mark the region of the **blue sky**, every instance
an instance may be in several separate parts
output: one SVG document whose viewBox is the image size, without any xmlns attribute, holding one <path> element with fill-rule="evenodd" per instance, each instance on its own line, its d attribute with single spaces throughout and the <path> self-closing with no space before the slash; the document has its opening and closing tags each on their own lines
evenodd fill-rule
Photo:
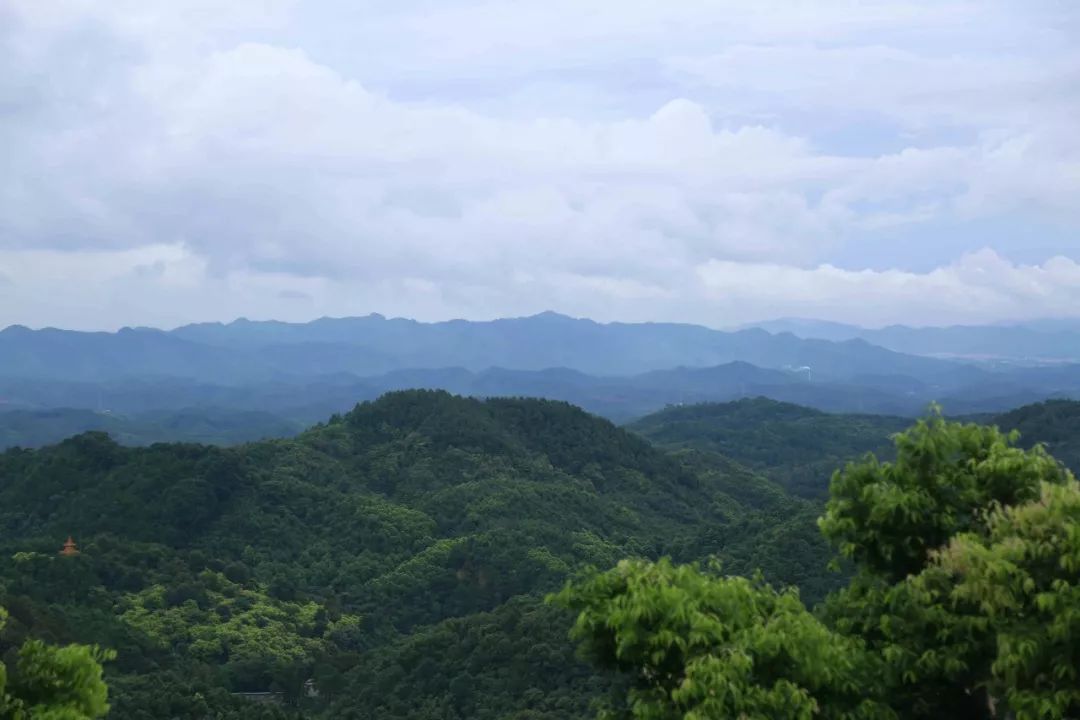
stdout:
<svg viewBox="0 0 1080 720">
<path fill-rule="evenodd" d="M 0 323 L 98 328 L 244 317 L 294 319 L 373 312 L 430 319 L 519 315 L 548 309 L 605 320 L 675 320 L 725 326 L 793 314 L 872 325 L 972 323 L 1080 314 L 1080 6 L 1070 1 L 629 1 L 625 0 L 321 2 L 274 0 L 116 2 L 8 0 L 0 5 L 0 144 L 10 151 L 0 167 Z"/>
</svg>

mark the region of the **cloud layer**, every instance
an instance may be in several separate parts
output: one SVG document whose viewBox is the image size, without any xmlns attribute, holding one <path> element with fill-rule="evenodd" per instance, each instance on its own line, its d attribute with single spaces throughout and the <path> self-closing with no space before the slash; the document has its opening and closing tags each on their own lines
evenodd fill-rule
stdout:
<svg viewBox="0 0 1080 720">
<path fill-rule="evenodd" d="M 1080 113 L 1080 13 L 1056 3 L 825 3 L 733 3 L 509 3 L 297 3 L 239 0 L 224 11 L 206 0 L 159 3 L 13 0 L 0 13 L 0 143 L 12 153 L 0 169 L 0 322 L 95 327 L 249 317 L 305 318 L 377 311 L 425 318 L 488 317 L 548 309 L 609 319 L 669 319 L 724 325 L 792 313 L 868 323 L 941 323 L 1073 314 L 1080 305 L 1080 142 L 1073 126 Z"/>
</svg>

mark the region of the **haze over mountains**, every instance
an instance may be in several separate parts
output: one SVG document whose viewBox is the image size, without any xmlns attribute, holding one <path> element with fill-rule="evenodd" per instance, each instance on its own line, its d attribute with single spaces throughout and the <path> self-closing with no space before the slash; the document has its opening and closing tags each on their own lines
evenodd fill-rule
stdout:
<svg viewBox="0 0 1080 720">
<path fill-rule="evenodd" d="M 1033 364 L 1060 362 L 1077 362 L 1080 358 L 1080 319 L 1050 319 L 1025 323 L 977 326 L 913 327 L 893 325 L 877 329 L 869 329 L 847 324 L 794 318 L 786 318 L 752 325 L 774 333 L 791 333 L 798 337 L 840 341 L 860 339 L 885 348 L 916 354 L 986 361 L 1000 361 Z"/>
<path fill-rule="evenodd" d="M 956 367 L 931 360 L 885 351 L 860 340 L 838 342 L 806 339 L 754 329 L 726 332 L 688 324 L 654 323 L 601 323 L 545 312 L 536 316 L 480 322 L 459 320 L 431 323 L 373 315 L 351 318 L 324 318 L 305 323 L 235 321 L 184 326 L 171 331 L 127 327 L 115 333 L 93 333 L 46 329 L 35 331 L 14 325 L 0 333 L 0 372 L 6 375 L 96 380 L 158 375 L 227 383 L 293 375 L 304 376 L 339 373 L 371 375 L 409 368 L 459 367 L 476 372 L 496 366 L 516 370 L 539 370 L 560 367 L 597 375 L 630 375 L 676 367 L 708 367 L 739 361 L 765 368 L 814 367 L 823 378 L 838 379 L 865 372 L 898 373 L 930 377 L 953 372 Z"/>
<path fill-rule="evenodd" d="M 389 391 L 420 387 L 473 396 L 528 396 L 564 400 L 622 423 L 670 405 L 763 396 L 833 412 L 858 412 L 913 416 L 938 401 L 954 414 L 997 412 L 1044 399 L 1080 397 L 1080 326 L 1062 322 L 1006 327 L 862 329 L 825 323 L 782 321 L 730 332 L 683 323 L 601 323 L 549 313 L 483 322 L 460 320 L 432 323 L 375 315 L 294 323 L 243 320 L 187 325 L 170 331 L 128 327 L 114 333 L 9 327 L 0 334 L 0 444 L 31 444 L 59 440 L 56 432 L 108 428 L 137 444 L 161 439 L 238 441 L 285 435 Z M 78 410 L 58 422 L 57 409 Z"/>
</svg>

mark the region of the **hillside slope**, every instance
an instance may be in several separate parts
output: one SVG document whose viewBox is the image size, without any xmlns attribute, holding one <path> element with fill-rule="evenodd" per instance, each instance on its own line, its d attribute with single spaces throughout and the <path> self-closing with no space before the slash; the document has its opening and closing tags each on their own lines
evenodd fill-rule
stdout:
<svg viewBox="0 0 1080 720">
<path fill-rule="evenodd" d="M 119 649 L 120 658 L 108 672 L 116 695 L 114 718 L 244 717 L 255 711 L 227 692 L 281 690 L 308 716 L 342 718 L 581 718 L 603 685 L 577 663 L 565 634 L 570 620 L 539 600 L 583 564 L 609 566 L 623 556 L 671 554 L 681 561 L 715 553 L 736 573 L 760 567 L 776 582 L 800 582 L 812 600 L 835 581 L 823 571 L 827 553 L 813 526 L 815 509 L 742 467 L 704 454 L 666 455 L 633 434 L 563 403 L 529 400 L 469 400 L 438 392 L 413 391 L 389 394 L 290 440 L 267 441 L 228 449 L 178 444 L 126 449 L 100 433 L 84 434 L 39 451 L 13 450 L 0 455 L 0 551 L 16 561 L 0 566 L 0 602 L 12 611 L 0 652 L 28 633 L 61 641 L 97 642 Z M 83 554 L 65 559 L 55 553 L 66 536 L 73 534 Z M 299 688 L 307 677 L 317 680 L 319 698 L 304 698 Z"/>
<path fill-rule="evenodd" d="M 1080 475 L 1080 401 L 1054 400 L 1021 407 L 996 417 L 994 421 L 1006 430 L 1017 430 L 1021 435 L 1021 444 L 1027 446 L 1037 442 L 1044 444 L 1049 452 L 1076 473 Z"/>
<path fill-rule="evenodd" d="M 830 414 L 801 406 L 759 397 L 727 403 L 693 405 L 670 408 L 646 417 L 628 426 L 662 448 L 692 448 L 717 452 L 765 474 L 795 494 L 810 498 L 825 498 L 829 479 L 833 471 L 850 460 L 871 451 L 885 458 L 892 452 L 888 437 L 910 425 L 910 419 L 887 416 Z"/>
<path fill-rule="evenodd" d="M 631 423 L 627 427 L 664 449 L 690 448 L 719 453 L 767 476 L 794 494 L 813 499 L 822 499 L 827 495 L 829 480 L 834 470 L 870 452 L 885 460 L 893 455 L 889 436 L 909 426 L 911 419 L 884 415 L 832 414 L 797 405 L 761 397 L 725 403 L 707 403 L 668 408 Z M 1024 406 L 1000 415 L 984 414 L 977 418 L 979 422 L 999 425 L 1003 430 L 1019 430 L 1023 447 L 1043 442 L 1054 456 L 1076 472 L 1080 472 L 1080 401 L 1055 400 Z"/>
</svg>

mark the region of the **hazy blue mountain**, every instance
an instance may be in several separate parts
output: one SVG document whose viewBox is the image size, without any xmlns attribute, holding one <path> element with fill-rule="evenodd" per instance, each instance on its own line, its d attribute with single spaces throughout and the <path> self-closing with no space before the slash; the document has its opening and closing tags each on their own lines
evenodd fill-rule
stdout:
<svg viewBox="0 0 1080 720">
<path fill-rule="evenodd" d="M 477 397 L 524 396 L 564 400 L 616 421 L 626 421 L 672 405 L 762 396 L 830 411 L 916 416 L 932 401 L 941 401 L 951 412 L 975 413 L 996 412 L 1044 399 L 1080 397 L 1080 365 L 982 367 L 888 350 L 860 338 L 832 341 L 753 329 L 727 333 L 693 325 L 653 323 L 601 323 L 545 313 L 536 316 L 481 322 L 458 321 L 424 323 L 375 315 L 299 323 L 237 321 L 232 323 L 189 325 L 170 332 L 148 329 L 125 329 L 113 334 L 13 327 L 0 332 L 0 409 L 72 408 L 132 416 L 183 411 L 264 413 L 285 423 L 278 431 L 313 422 L 393 390 L 428 388 Z M 238 437 L 209 427 L 204 438 L 231 441 Z M 80 429 L 96 429 L 100 419 L 86 417 Z M 181 428 L 163 437 L 186 439 Z M 843 327 L 829 326 L 838 338 Z"/>
<path fill-rule="evenodd" d="M 193 407 L 206 407 L 270 413 L 294 423 L 310 424 L 332 414 L 346 411 L 359 401 L 375 399 L 386 392 L 411 388 L 447 390 L 456 394 L 483 397 L 514 396 L 564 400 L 611 419 L 624 420 L 651 412 L 672 403 L 725 399 L 774 392 L 784 397 L 786 387 L 793 396 L 850 410 L 851 393 L 844 393 L 828 385 L 818 384 L 800 391 L 797 387 L 808 384 L 803 374 L 764 369 L 743 363 L 734 363 L 707 369 L 682 368 L 628 377 L 598 377 L 563 368 L 534 371 L 492 368 L 478 372 L 457 368 L 400 370 L 363 378 L 342 374 L 306 379 L 287 378 L 241 385 L 218 385 L 186 379 L 158 379 L 100 383 L 42 380 L 0 380 L 0 408 L 78 407 L 135 416 Z"/>
<path fill-rule="evenodd" d="M 1047 332 L 1073 332 L 1080 333 L 1080 318 L 1047 318 L 1021 323 L 1019 325 L 1035 330 Z"/>
<path fill-rule="evenodd" d="M 846 341 L 860 339 L 881 347 L 904 353 L 985 361 L 999 360 L 1026 363 L 1040 363 L 1080 360 L 1080 320 L 1047 320 L 1011 325 L 926 327 L 916 328 L 898 325 L 877 329 L 868 329 L 855 326 L 821 321 L 788 318 L 756 324 L 752 326 L 773 333 L 791 333 L 801 338 Z"/>
<path fill-rule="evenodd" d="M 300 324 L 240 320 L 227 324 L 214 323 L 184 326 L 169 333 L 185 341 L 252 354 L 282 373 L 345 372 L 364 374 L 398 368 L 425 367 L 461 367 L 475 372 L 497 366 L 517 370 L 542 370 L 554 367 L 570 368 L 588 374 L 611 376 L 636 374 L 675 367 L 708 367 L 741 361 L 765 368 L 809 367 L 824 377 L 839 379 L 862 373 L 907 374 L 930 380 L 955 372 L 957 367 L 942 362 L 889 351 L 858 340 L 836 343 L 802 339 L 790 334 L 775 335 L 755 329 L 727 333 L 695 325 L 667 323 L 601 323 L 549 313 L 483 322 L 455 321 L 428 323 L 371 315 L 363 317 L 318 320 Z"/>
<path fill-rule="evenodd" d="M 60 436 L 83 430 L 105 429 L 100 413 L 142 418 L 184 413 L 194 426 L 199 413 L 257 413 L 280 420 L 282 432 L 349 410 L 356 402 L 374 399 L 389 391 L 411 388 L 442 389 L 461 395 L 481 397 L 518 396 L 563 400 L 620 423 L 672 406 L 728 401 L 760 396 L 836 413 L 859 413 L 911 417 L 922 413 L 932 401 L 941 402 L 950 414 L 996 413 L 1045 399 L 1080 397 L 1080 365 L 1020 369 L 1013 372 L 979 372 L 974 382 L 939 387 L 904 376 L 860 376 L 844 383 L 819 379 L 800 372 L 760 368 L 746 363 L 731 363 L 710 368 L 681 368 L 645 373 L 630 377 L 599 377 L 563 368 L 535 371 L 494 368 L 476 372 L 461 368 L 399 370 L 363 378 L 345 374 L 221 385 L 173 377 L 99 383 L 48 380 L 0 379 L 0 409 L 82 408 L 99 412 L 85 415 L 81 425 L 66 417 L 58 421 Z M 162 432 L 160 439 L 197 439 L 216 442 L 230 442 L 250 438 L 216 431 L 211 423 L 199 439 L 191 429 Z"/>
<path fill-rule="evenodd" d="M 48 378 L 91 381 L 140 376 L 212 378 L 221 383 L 273 377 L 274 372 L 269 364 L 223 348 L 195 343 L 161 331 L 125 328 L 115 333 L 66 331 L 50 328 L 35 331 L 17 325 L 0 331 L 0 377 Z"/>
<path fill-rule="evenodd" d="M 789 333 L 801 338 L 808 338 L 835 341 L 845 341 L 863 338 L 864 334 L 872 331 L 855 325 L 835 322 L 800 318 L 780 318 L 775 320 L 749 324 L 739 328 L 744 330 L 758 328 L 774 334 Z"/>
<path fill-rule="evenodd" d="M 0 411 L 0 450 L 12 447 L 36 448 L 59 442 L 69 437 L 89 431 L 104 431 L 122 444 L 132 446 L 147 445 L 158 442 L 190 442 L 219 445 L 229 445 L 275 437 L 291 437 L 301 430 L 302 426 L 268 413 L 253 411 L 235 411 L 216 408 L 187 408 L 175 411 L 160 411 L 127 416 L 76 408 L 54 408 L 37 410 L 14 410 Z"/>
</svg>

